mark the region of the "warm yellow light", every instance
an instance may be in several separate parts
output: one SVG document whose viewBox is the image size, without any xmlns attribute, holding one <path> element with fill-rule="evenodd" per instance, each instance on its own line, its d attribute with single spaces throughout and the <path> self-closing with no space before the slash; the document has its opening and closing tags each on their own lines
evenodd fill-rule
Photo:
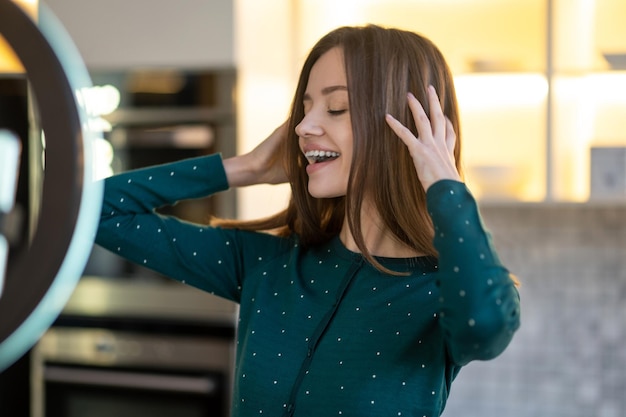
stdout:
<svg viewBox="0 0 626 417">
<path fill-rule="evenodd" d="M 595 73 L 586 75 L 572 75 L 556 77 L 553 83 L 555 102 L 554 124 L 556 128 L 554 134 L 554 151 L 557 156 L 554 163 L 555 181 L 559 186 L 554 197 L 562 200 L 583 201 L 589 199 L 590 173 L 590 147 L 595 146 L 624 146 L 623 133 L 626 129 L 626 120 L 623 115 L 626 104 L 626 73 L 621 71 Z"/>
<path fill-rule="evenodd" d="M 11 47 L 9 46 L 7 41 L 0 35 L 0 73 L 23 73 L 24 71 L 23 65 Z M 14 2 L 30 15 L 32 19 L 37 19 L 38 0 L 14 0 Z"/>
<path fill-rule="evenodd" d="M 21 62 L 18 58 L 13 50 L 2 36 L 0 36 L 0 73 L 23 73 L 24 69 Z"/>
<path fill-rule="evenodd" d="M 524 74 L 512 73 L 510 74 L 479 74 L 459 75 L 455 77 L 455 86 L 460 106 L 467 109 L 498 108 L 514 106 L 529 106 L 533 107 L 539 105 L 545 100 L 548 89 L 548 82 L 543 74 Z"/>
<path fill-rule="evenodd" d="M 36 19 L 38 15 L 38 0 L 12 0 L 21 7 L 25 12 L 31 16 L 31 18 Z"/>
</svg>

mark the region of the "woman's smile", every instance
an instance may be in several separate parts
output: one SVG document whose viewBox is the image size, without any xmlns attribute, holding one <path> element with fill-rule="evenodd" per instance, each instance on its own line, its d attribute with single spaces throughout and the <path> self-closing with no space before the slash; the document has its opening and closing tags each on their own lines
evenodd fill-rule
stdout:
<svg viewBox="0 0 626 417">
<path fill-rule="evenodd" d="M 350 171 L 353 145 L 353 138 L 349 107 L 349 98 L 342 49 L 333 48 L 321 56 L 311 70 L 303 100 L 304 117 L 295 129 L 299 139 L 300 147 L 308 163 L 306 171 L 309 176 L 308 193 L 317 198 L 331 198 L 345 195 Z"/>
<path fill-rule="evenodd" d="M 312 164 L 326 162 L 333 160 L 339 157 L 341 155 L 338 153 L 333 151 L 315 150 L 310 151 L 306 151 L 305 156 L 311 165 Z"/>
<path fill-rule="evenodd" d="M 321 149 L 313 149 L 307 150 L 305 149 L 304 153 L 306 158 L 308 162 L 306 169 L 308 175 L 311 175 L 328 166 L 339 158 L 342 155 L 338 152 L 329 150 Z"/>
</svg>

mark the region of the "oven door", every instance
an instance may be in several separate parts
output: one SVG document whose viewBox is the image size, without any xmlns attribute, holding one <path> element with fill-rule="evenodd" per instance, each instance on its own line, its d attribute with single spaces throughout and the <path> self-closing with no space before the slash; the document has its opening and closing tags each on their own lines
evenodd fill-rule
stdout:
<svg viewBox="0 0 626 417">
<path fill-rule="evenodd" d="M 33 417 L 135 417 L 139 416 L 162 417 L 215 417 L 228 415 L 230 398 L 232 342 L 213 338 L 153 335 L 94 329 L 56 328 L 52 327 L 42 338 L 33 353 L 33 367 L 34 379 L 39 381 L 33 392 Z"/>
<path fill-rule="evenodd" d="M 206 373 L 177 373 L 115 369 L 104 369 L 85 367 L 71 367 L 60 365 L 49 365 L 44 368 L 45 417 L 135 417 L 140 416 L 163 417 L 209 417 L 226 415 L 224 402 L 226 382 L 223 375 Z"/>
</svg>

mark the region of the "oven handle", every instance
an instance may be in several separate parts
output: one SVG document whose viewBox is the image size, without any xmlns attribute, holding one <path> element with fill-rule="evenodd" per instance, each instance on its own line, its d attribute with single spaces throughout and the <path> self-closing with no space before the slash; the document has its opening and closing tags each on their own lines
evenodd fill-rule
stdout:
<svg viewBox="0 0 626 417">
<path fill-rule="evenodd" d="M 46 366 L 44 370 L 44 378 L 46 382 L 78 384 L 107 387 L 139 389 L 197 394 L 213 394 L 216 389 L 217 383 L 208 376 L 200 377 L 173 375 L 167 375 L 155 373 L 136 373 L 124 371 L 117 371 L 89 369 L 77 369 L 58 366 Z"/>
</svg>

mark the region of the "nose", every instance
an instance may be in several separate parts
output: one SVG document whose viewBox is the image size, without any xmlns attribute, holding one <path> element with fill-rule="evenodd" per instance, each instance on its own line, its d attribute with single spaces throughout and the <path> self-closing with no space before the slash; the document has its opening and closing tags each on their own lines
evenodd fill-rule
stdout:
<svg viewBox="0 0 626 417">
<path fill-rule="evenodd" d="M 323 130 L 319 123 L 313 115 L 311 111 L 304 116 L 304 117 L 298 125 L 296 126 L 295 131 L 298 136 L 303 138 L 322 135 L 324 131 Z"/>
</svg>

